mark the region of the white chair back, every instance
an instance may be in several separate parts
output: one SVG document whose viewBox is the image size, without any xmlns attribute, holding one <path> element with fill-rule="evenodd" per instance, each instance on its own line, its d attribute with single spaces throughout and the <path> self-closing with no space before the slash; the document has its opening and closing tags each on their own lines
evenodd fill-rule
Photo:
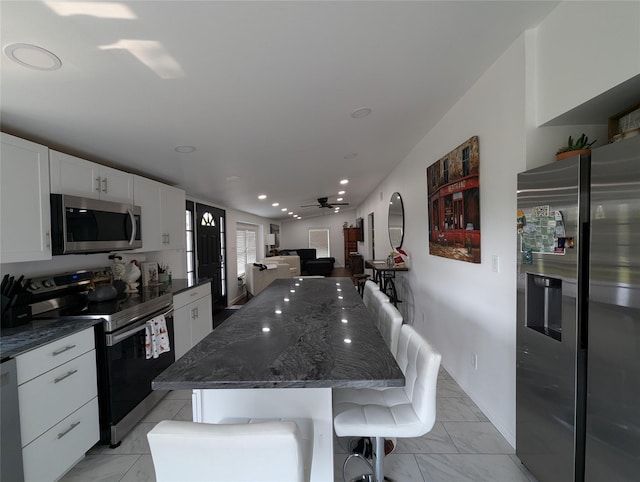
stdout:
<svg viewBox="0 0 640 482">
<path fill-rule="evenodd" d="M 363 302 L 367 308 L 368 308 L 372 301 L 374 291 L 379 291 L 379 287 L 378 284 L 371 280 L 367 280 L 364 285 L 363 294 L 362 296 Z"/>
<path fill-rule="evenodd" d="M 396 359 L 405 376 L 405 383 L 404 390 L 411 403 L 416 414 L 423 424 L 423 433 L 430 431 L 434 424 L 436 415 L 436 390 L 438 373 L 441 360 L 441 355 L 433 349 L 427 341 L 409 325 L 404 324 L 401 328 Z"/>
<path fill-rule="evenodd" d="M 211 482 L 299 482 L 305 481 L 303 453 L 300 443 L 300 435 L 296 423 L 291 421 L 271 421 L 259 423 L 225 424 L 214 424 L 174 421 L 161 421 L 147 435 L 158 482 L 206 481 Z"/>
<path fill-rule="evenodd" d="M 372 292 L 372 298 L 371 302 L 367 308 L 375 321 L 378 318 L 381 307 L 383 303 L 389 303 L 390 301 L 388 296 L 381 291 L 377 290 Z"/>
<path fill-rule="evenodd" d="M 403 321 L 403 316 L 392 303 L 386 302 L 382 302 L 380 308 L 380 310 L 375 321 L 377 326 L 392 354 L 396 357 L 398 348 L 398 344 L 400 332 Z"/>
</svg>

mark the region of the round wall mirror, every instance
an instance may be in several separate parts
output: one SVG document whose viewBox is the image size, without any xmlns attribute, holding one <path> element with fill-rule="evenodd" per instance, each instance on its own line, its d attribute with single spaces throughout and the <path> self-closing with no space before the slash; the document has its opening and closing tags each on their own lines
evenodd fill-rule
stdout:
<svg viewBox="0 0 640 482">
<path fill-rule="evenodd" d="M 404 233 L 404 213 L 403 202 L 401 196 L 398 192 L 392 194 L 389 205 L 388 222 L 389 237 L 392 249 L 402 248 Z"/>
</svg>

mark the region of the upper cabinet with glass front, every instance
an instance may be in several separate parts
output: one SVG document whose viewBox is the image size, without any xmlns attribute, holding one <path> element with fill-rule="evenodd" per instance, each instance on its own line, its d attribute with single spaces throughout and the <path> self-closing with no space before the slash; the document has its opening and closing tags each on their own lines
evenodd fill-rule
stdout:
<svg viewBox="0 0 640 482">
<path fill-rule="evenodd" d="M 142 241 L 143 246 L 139 251 L 156 251 L 170 249 L 185 249 L 185 191 L 141 176 L 134 175 L 134 204 L 142 208 L 141 217 Z"/>
<path fill-rule="evenodd" d="M 72 195 L 82 197 L 129 204 L 133 203 L 133 175 L 128 173 L 56 151 L 50 151 L 51 193 Z"/>
<path fill-rule="evenodd" d="M 52 255 L 50 233 L 49 169 L 48 148 L 32 142 L 2 133 L 1 138 L 0 165 L 0 211 L 2 226 L 0 230 L 0 258 L 3 263 L 41 260 L 50 259 Z"/>
<path fill-rule="evenodd" d="M 388 222 L 389 239 L 392 249 L 402 248 L 404 232 L 404 211 L 402 198 L 398 191 L 392 194 L 389 205 Z"/>
</svg>

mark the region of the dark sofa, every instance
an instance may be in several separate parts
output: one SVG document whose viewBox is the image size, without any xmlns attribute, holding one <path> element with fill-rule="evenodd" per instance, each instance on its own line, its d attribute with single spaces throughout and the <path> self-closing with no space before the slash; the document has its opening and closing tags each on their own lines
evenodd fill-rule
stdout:
<svg viewBox="0 0 640 482">
<path fill-rule="evenodd" d="M 330 275 L 333 269 L 335 261 L 333 257 L 316 258 L 316 248 L 300 248 L 298 249 L 280 249 L 278 255 L 298 255 L 300 258 L 301 273 L 308 275 L 319 275 L 326 276 Z"/>
</svg>

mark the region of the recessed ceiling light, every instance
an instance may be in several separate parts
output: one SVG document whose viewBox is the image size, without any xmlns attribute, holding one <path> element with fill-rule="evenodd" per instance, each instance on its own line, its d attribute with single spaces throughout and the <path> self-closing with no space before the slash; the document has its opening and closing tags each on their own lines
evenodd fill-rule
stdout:
<svg viewBox="0 0 640 482">
<path fill-rule="evenodd" d="M 293 215 L 293 212 L 288 212 L 288 215 Z"/>
<path fill-rule="evenodd" d="M 340 191 L 339 190 L 338 195 L 343 195 L 347 192 L 345 191 Z"/>
<path fill-rule="evenodd" d="M 186 145 L 181 145 L 183 146 L 178 146 L 174 148 L 175 151 L 179 153 L 191 153 L 197 150 L 196 149 L 194 146 Z"/>
<path fill-rule="evenodd" d="M 349 183 L 349 180 L 348 179 L 344 179 L 340 181 L 340 183 L 341 185 L 345 185 Z"/>
<path fill-rule="evenodd" d="M 4 51 L 9 58 L 23 67 L 44 71 L 54 71 L 60 69 L 62 65 L 61 60 L 53 53 L 41 47 L 35 45 L 22 43 L 13 43 L 5 46 Z"/>
<path fill-rule="evenodd" d="M 335 200 L 338 202 L 344 201 L 342 200 L 345 198 L 340 197 Z"/>
<path fill-rule="evenodd" d="M 353 158 L 357 157 L 357 153 L 351 153 L 344 156 L 345 161 L 346 160 L 355 159 Z"/>
<path fill-rule="evenodd" d="M 360 108 L 355 110 L 351 113 L 351 117 L 354 118 L 362 118 L 367 116 L 372 112 L 371 108 L 366 107 L 364 108 Z"/>
<path fill-rule="evenodd" d="M 285 206 L 285 208 L 281 208 L 281 212 L 282 210 L 283 212 L 288 210 L 287 209 Z"/>
<path fill-rule="evenodd" d="M 279 206 L 279 203 L 277 202 L 271 204 L 273 205 L 271 206 L 275 207 Z"/>
<path fill-rule="evenodd" d="M 258 199 L 263 200 L 267 198 L 267 195 L 263 194 L 262 194 L 258 196 Z"/>
</svg>

